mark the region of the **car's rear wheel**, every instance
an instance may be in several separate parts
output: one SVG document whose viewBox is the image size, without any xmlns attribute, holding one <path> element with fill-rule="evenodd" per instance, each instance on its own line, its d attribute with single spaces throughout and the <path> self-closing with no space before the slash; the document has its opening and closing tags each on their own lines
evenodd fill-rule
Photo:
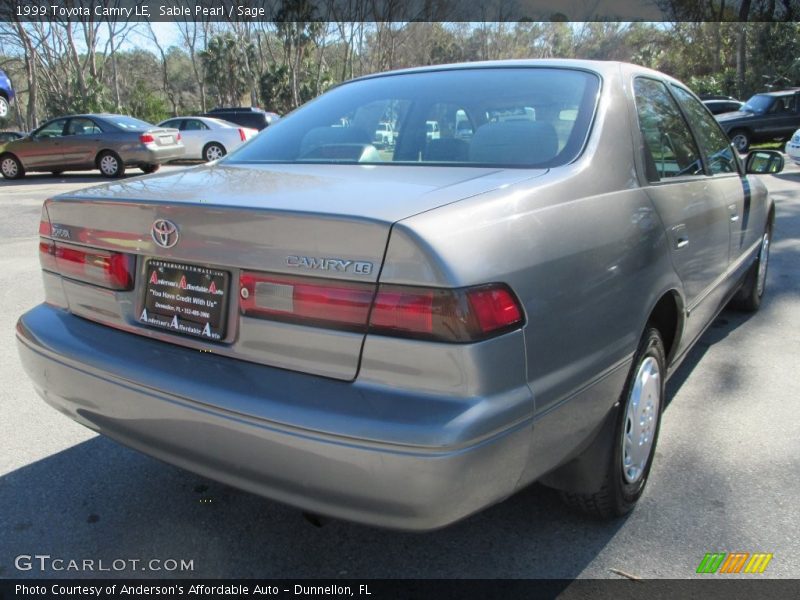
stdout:
<svg viewBox="0 0 800 600">
<path fill-rule="evenodd" d="M 748 271 L 741 288 L 731 302 L 732 307 L 748 312 L 755 312 L 759 310 L 765 290 L 771 240 L 771 223 L 769 223 L 762 237 L 759 253 L 755 261 Z"/>
<path fill-rule="evenodd" d="M 160 169 L 160 165 L 158 164 L 149 164 L 147 165 L 143 165 L 139 168 L 146 174 L 150 174 L 154 173 Z"/>
<path fill-rule="evenodd" d="M 97 165 L 102 174 L 106 177 L 115 178 L 120 177 L 124 175 L 125 169 L 124 163 L 116 153 L 109 151 L 103 151 L 97 158 Z"/>
<path fill-rule="evenodd" d="M 203 156 L 206 162 L 217 160 L 225 156 L 226 154 L 226 150 L 221 144 L 215 143 L 209 143 L 204 147 L 203 152 Z"/>
<path fill-rule="evenodd" d="M 743 153 L 747 152 L 749 148 L 750 144 L 750 139 L 749 135 L 747 131 L 742 129 L 738 129 L 731 132 L 731 141 L 734 146 L 738 152 Z"/>
<path fill-rule="evenodd" d="M 7 99 L 0 94 L 0 119 L 4 119 L 8 117 L 9 111 L 9 103 Z"/>
<path fill-rule="evenodd" d="M 561 492 L 562 498 L 572 508 L 598 518 L 609 518 L 621 516 L 631 511 L 643 493 L 652 463 L 659 431 L 665 396 L 666 356 L 661 335 L 656 328 L 648 327 L 641 341 L 634 360 L 633 366 L 620 399 L 616 425 L 608 442 L 612 446 L 600 489 L 592 493 Z"/>
<path fill-rule="evenodd" d="M 2 173 L 3 177 L 7 179 L 19 179 L 25 175 L 25 171 L 21 163 L 15 156 L 8 154 L 0 157 L 0 173 Z"/>
</svg>

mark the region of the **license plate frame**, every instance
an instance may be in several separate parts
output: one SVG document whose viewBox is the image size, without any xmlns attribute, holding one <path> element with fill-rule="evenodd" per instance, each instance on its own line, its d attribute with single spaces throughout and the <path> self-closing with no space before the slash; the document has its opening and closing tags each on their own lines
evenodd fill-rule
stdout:
<svg viewBox="0 0 800 600">
<path fill-rule="evenodd" d="M 153 258 L 145 260 L 145 282 L 138 320 L 140 324 L 209 341 L 224 342 L 227 332 L 231 278 L 231 273 L 222 269 Z"/>
</svg>

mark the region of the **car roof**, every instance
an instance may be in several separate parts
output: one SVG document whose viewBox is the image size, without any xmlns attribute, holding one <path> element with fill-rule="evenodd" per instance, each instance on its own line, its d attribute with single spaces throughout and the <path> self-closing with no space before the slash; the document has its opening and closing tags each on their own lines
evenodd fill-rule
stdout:
<svg viewBox="0 0 800 600">
<path fill-rule="evenodd" d="M 800 89 L 800 88 L 791 88 L 787 90 L 774 91 L 768 92 L 759 92 L 753 95 L 769 96 L 776 97 L 780 97 L 792 95 L 796 94 Z"/>
<path fill-rule="evenodd" d="M 504 68 L 541 67 L 581 69 L 593 71 L 602 75 L 620 71 L 620 67 L 624 66 L 638 71 L 647 72 L 659 77 L 673 79 L 664 73 L 633 64 L 619 61 L 608 61 L 573 59 L 510 59 L 508 60 L 478 61 L 416 67 L 401 69 L 366 75 L 352 80 L 356 81 L 394 75 L 452 70 L 460 70 Z"/>
</svg>

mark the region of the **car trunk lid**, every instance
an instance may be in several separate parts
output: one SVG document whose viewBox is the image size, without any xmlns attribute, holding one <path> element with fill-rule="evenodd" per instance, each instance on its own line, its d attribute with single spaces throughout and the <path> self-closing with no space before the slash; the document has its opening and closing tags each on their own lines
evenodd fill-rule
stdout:
<svg viewBox="0 0 800 600">
<path fill-rule="evenodd" d="M 517 181 L 539 175 L 545 171 L 470 168 L 388 167 L 301 165 L 217 165 L 116 182 L 57 197 L 45 206 L 50 225 L 61 241 L 136 256 L 135 289 L 124 291 L 103 290 L 65 279 L 63 285 L 71 312 L 136 333 L 232 357 L 347 380 L 356 377 L 364 333 L 250 318 L 240 313 L 242 273 L 253 272 L 373 285 L 377 282 L 391 226 L 398 220 Z M 143 319 L 151 288 L 170 292 L 166 285 L 176 285 L 184 270 L 190 286 L 201 286 L 201 278 L 225 274 L 214 286 L 228 286 L 221 294 L 226 306 L 219 325 L 220 339 L 149 321 L 150 313 Z M 174 240 L 169 231 L 160 246 L 156 223 L 175 225 Z M 206 289 L 186 302 L 212 301 Z M 203 330 L 202 316 L 196 327 Z"/>
</svg>

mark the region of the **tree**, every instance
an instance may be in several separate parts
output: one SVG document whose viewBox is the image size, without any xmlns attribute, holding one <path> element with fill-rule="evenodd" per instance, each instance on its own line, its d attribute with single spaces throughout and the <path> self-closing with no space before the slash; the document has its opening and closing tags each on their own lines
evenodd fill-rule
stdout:
<svg viewBox="0 0 800 600">
<path fill-rule="evenodd" d="M 244 94 L 249 90 L 253 76 L 249 66 L 256 64 L 256 53 L 255 48 L 251 41 L 243 39 L 237 39 L 231 32 L 215 36 L 209 41 L 207 48 L 199 53 L 204 69 L 206 83 L 216 88 L 220 104 L 234 106 L 239 105 Z"/>
</svg>

